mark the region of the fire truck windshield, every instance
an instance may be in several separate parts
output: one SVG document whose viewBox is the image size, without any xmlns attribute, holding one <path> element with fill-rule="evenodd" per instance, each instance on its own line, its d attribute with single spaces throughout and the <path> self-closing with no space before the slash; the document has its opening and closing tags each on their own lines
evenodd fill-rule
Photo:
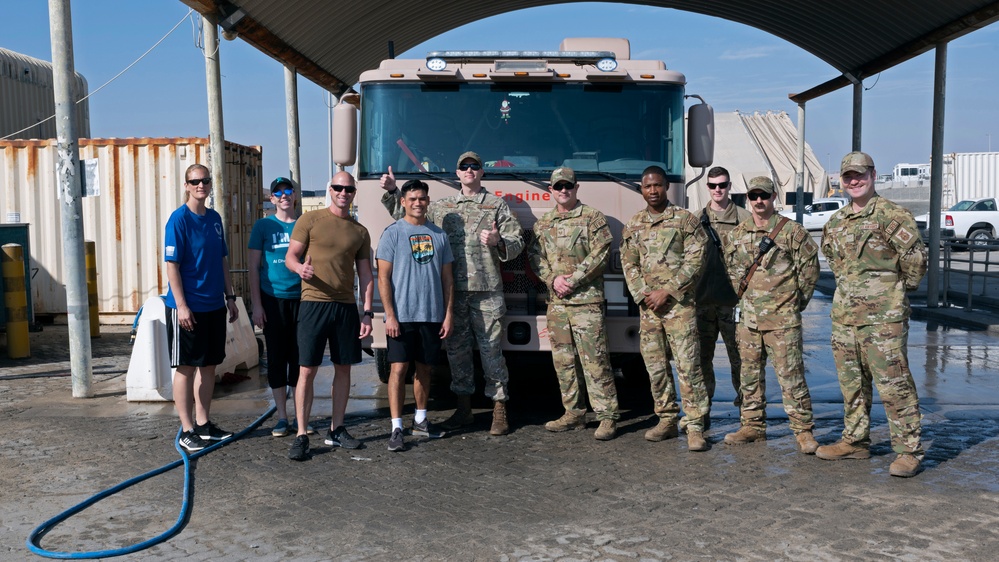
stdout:
<svg viewBox="0 0 999 562">
<path fill-rule="evenodd" d="M 683 173 L 683 86 L 678 84 L 490 83 L 369 83 L 362 86 L 361 127 L 358 175 L 362 178 L 380 176 L 391 165 L 395 174 L 435 174 L 453 178 L 456 157 L 467 149 L 479 152 L 490 175 L 508 174 L 545 180 L 553 169 L 562 165 L 573 167 L 579 176 L 637 178 L 648 165 L 659 165 L 667 171 L 669 181 L 681 181 Z"/>
</svg>

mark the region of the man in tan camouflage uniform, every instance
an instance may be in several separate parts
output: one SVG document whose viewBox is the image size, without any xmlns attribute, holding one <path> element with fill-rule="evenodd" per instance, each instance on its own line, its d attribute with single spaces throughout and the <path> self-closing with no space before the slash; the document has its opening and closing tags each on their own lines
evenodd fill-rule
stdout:
<svg viewBox="0 0 999 562">
<path fill-rule="evenodd" d="M 610 365 L 605 328 L 603 274 L 608 262 L 612 236 L 604 214 L 578 201 L 578 185 L 572 168 L 560 167 L 552 172 L 549 188 L 556 206 L 539 219 L 534 228 L 538 238 L 528 247 L 530 264 L 547 288 L 547 325 L 553 360 L 560 386 L 565 413 L 557 420 L 546 423 L 545 429 L 556 432 L 585 428 L 586 394 L 600 423 L 593 437 L 599 440 L 611 440 L 616 434 L 616 421 L 619 417 L 616 388 Z"/>
<path fill-rule="evenodd" d="M 853 201 L 835 213 L 823 229 L 822 250 L 837 280 L 832 311 L 832 347 L 844 401 L 844 428 L 841 440 L 835 444 L 819 447 L 816 456 L 828 460 L 869 458 L 870 436 L 869 431 L 872 402 L 872 382 L 877 388 L 886 411 L 893 450 L 899 455 L 890 465 L 891 476 L 910 477 L 918 473 L 924 453 L 921 443 L 921 418 L 916 387 L 909 368 L 907 354 L 908 322 L 910 307 L 906 292 L 917 288 L 927 268 L 927 253 L 911 213 L 877 194 L 874 188 L 876 172 L 873 160 L 864 152 L 851 152 L 841 162 L 841 184 Z"/>
<path fill-rule="evenodd" d="M 709 401 L 713 400 L 716 383 L 713 361 L 719 333 L 725 345 L 730 364 L 732 384 L 736 395 L 734 402 L 736 406 L 741 405 L 740 376 L 742 363 L 736 338 L 735 306 L 737 299 L 734 291 L 716 291 L 717 285 L 711 281 L 724 279 L 725 284 L 729 283 L 728 272 L 723 268 L 724 250 L 729 244 L 729 233 L 739 224 L 750 218 L 750 212 L 735 204 L 730 197 L 731 184 L 729 171 L 725 168 L 719 166 L 709 169 L 707 176 L 707 187 L 710 200 L 698 216 L 705 230 L 709 227 L 713 230 L 717 240 L 709 233 L 708 253 L 714 245 L 721 260 L 705 260 L 705 268 L 697 290 L 697 325 L 700 338 L 700 363 Z M 705 425 L 711 424 L 709 416 Z"/>
<path fill-rule="evenodd" d="M 451 389 L 457 396 L 458 406 L 454 414 L 440 426 L 451 430 L 472 424 L 471 396 L 475 388 L 474 380 L 473 345 L 478 344 L 486 383 L 485 394 L 494 401 L 493 417 L 490 434 L 504 435 L 510 432 L 505 405 L 508 398 L 508 372 L 501 346 L 502 328 L 501 321 L 506 311 L 500 268 L 501 263 L 516 258 L 524 248 L 523 233 L 519 222 L 503 199 L 489 193 L 480 185 L 484 172 L 482 160 L 476 152 L 465 152 L 458 158 L 456 174 L 461 184 L 460 193 L 434 201 L 429 206 L 427 218 L 446 232 L 451 244 L 453 256 L 454 296 L 453 327 L 451 336 L 445 341 L 452 376 Z M 381 202 L 398 219 L 404 211 L 399 201 L 391 166 L 386 174 L 381 177 L 381 187 L 387 191 Z"/>
<path fill-rule="evenodd" d="M 743 367 L 741 385 L 740 429 L 724 437 L 727 444 L 743 444 L 766 439 L 766 382 L 764 369 L 767 357 L 771 359 L 782 393 L 783 405 L 800 451 L 806 454 L 814 454 L 818 445 L 813 436 L 813 410 L 804 372 L 801 314 L 812 296 L 819 275 L 818 248 L 801 224 L 785 219 L 774 212 L 774 183 L 768 178 L 759 175 L 750 181 L 747 196 L 753 219 L 738 225 L 731 233 L 726 254 L 728 272 L 734 287 L 743 291 L 740 302 L 741 315 L 738 326 L 738 337 Z"/>
<path fill-rule="evenodd" d="M 678 436 L 676 392 L 667 357 L 671 350 L 675 361 L 685 416 L 681 423 L 687 432 L 688 451 L 704 451 L 709 447 L 702 434 L 709 403 L 699 363 L 699 338 L 696 328 L 696 310 L 694 294 L 702 265 L 707 236 L 696 217 L 688 211 L 671 205 L 666 196 L 668 185 L 665 171 L 659 166 L 650 166 L 642 174 L 641 192 L 648 206 L 631 218 L 623 230 L 621 244 L 621 261 L 629 291 L 640 308 L 640 338 L 641 352 L 650 377 L 655 412 L 660 419 L 658 425 L 644 433 L 648 441 L 658 441 Z"/>
</svg>

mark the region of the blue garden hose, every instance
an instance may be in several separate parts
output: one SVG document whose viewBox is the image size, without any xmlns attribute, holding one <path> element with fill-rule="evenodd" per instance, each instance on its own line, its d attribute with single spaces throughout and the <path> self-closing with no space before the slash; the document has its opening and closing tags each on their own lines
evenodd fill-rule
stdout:
<svg viewBox="0 0 999 562">
<path fill-rule="evenodd" d="M 179 533 L 188 521 L 191 507 L 191 459 L 197 458 L 223 446 L 234 442 L 257 428 L 277 410 L 273 407 L 246 428 L 229 439 L 214 444 L 192 454 L 188 454 L 178 443 L 182 430 L 178 430 L 174 445 L 182 458 L 154 470 L 130 479 L 99 493 L 43 523 L 31 532 L 26 542 L 27 548 L 33 553 L 47 558 L 66 559 L 89 559 L 119 556 L 137 552 L 163 542 Z M 179 515 L 175 524 L 162 534 L 142 542 L 118 549 L 84 552 L 56 552 L 43 549 L 39 544 L 42 538 L 59 524 L 96 503 L 136 484 L 180 466 L 182 463 L 185 467 L 183 501 Z"/>
</svg>

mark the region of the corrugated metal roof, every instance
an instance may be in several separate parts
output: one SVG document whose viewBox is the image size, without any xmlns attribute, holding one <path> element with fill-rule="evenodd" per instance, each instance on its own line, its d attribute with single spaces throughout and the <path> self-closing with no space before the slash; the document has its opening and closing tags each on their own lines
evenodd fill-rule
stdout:
<svg viewBox="0 0 999 562">
<path fill-rule="evenodd" d="M 493 2 L 442 0 L 368 0 L 361 2 L 314 0 L 180 0 L 214 21 L 221 21 L 241 8 L 245 14 L 233 27 L 240 37 L 271 56 L 296 68 L 300 74 L 337 94 L 356 82 L 362 71 L 374 67 L 386 57 L 387 43 L 392 40 L 398 53 L 456 27 L 498 14 L 538 6 L 565 3 L 556 1 L 520 0 Z M 829 1 L 745 0 L 660 0 L 634 3 L 705 14 L 752 26 L 786 40 L 825 61 L 839 71 L 863 79 L 931 49 L 938 43 L 948 41 L 999 20 L 999 0 L 845 0 Z M 792 98 L 802 102 L 851 83 L 848 78 L 842 75 Z"/>
</svg>

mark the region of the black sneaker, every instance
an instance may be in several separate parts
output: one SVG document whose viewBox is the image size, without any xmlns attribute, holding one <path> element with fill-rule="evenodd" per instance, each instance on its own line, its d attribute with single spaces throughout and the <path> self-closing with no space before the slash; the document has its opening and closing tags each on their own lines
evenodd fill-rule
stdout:
<svg viewBox="0 0 999 562">
<path fill-rule="evenodd" d="M 403 430 L 400 428 L 393 429 L 389 440 L 388 447 L 389 451 L 397 452 L 405 450 L 405 445 L 403 437 Z"/>
<path fill-rule="evenodd" d="M 192 431 L 182 432 L 179 441 L 180 445 L 186 450 L 190 452 L 195 452 L 206 448 L 209 444 L 204 440 L 193 430 Z"/>
<path fill-rule="evenodd" d="M 335 429 L 328 430 L 325 440 L 325 444 L 335 447 L 341 447 L 347 449 L 358 449 L 362 447 L 362 442 L 353 437 L 349 434 L 344 426 L 340 426 Z"/>
<path fill-rule="evenodd" d="M 220 441 L 230 438 L 234 435 L 232 432 L 225 431 L 210 421 L 203 425 L 196 425 L 194 430 L 203 440 Z"/>
<path fill-rule="evenodd" d="M 415 436 L 424 437 L 431 439 L 436 439 L 444 437 L 446 433 L 440 430 L 434 425 L 430 424 L 429 419 L 424 419 L 424 421 L 420 423 L 414 422 L 410 430 L 411 435 Z"/>
<path fill-rule="evenodd" d="M 305 434 L 297 436 L 290 449 L 288 456 L 289 459 L 299 461 L 303 461 L 307 459 L 310 451 L 309 440 Z"/>
</svg>

